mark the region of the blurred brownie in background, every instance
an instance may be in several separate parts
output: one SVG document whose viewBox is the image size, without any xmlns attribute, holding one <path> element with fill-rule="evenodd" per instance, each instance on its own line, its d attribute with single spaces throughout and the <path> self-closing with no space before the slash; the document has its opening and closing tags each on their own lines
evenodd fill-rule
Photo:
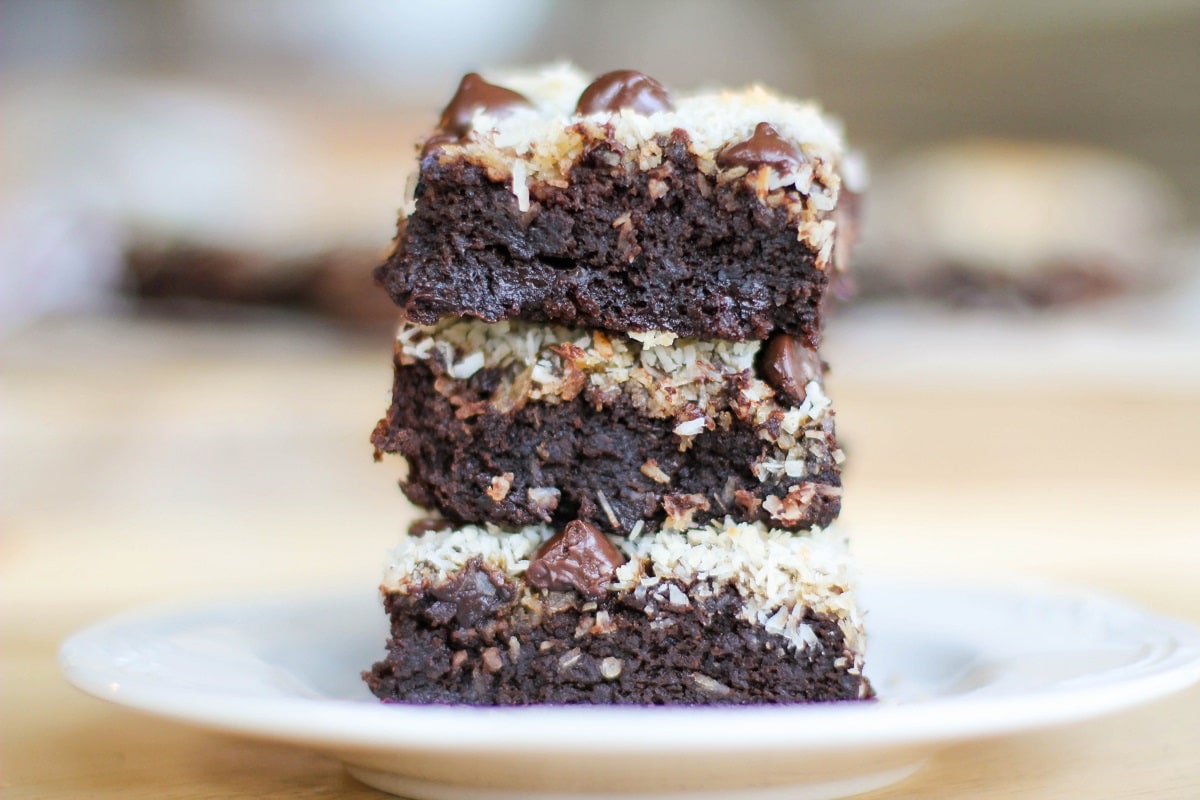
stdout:
<svg viewBox="0 0 1200 800">
<path fill-rule="evenodd" d="M 125 289 L 151 309 L 170 309 L 173 313 L 185 308 L 192 313 L 204 313 L 205 307 L 224 306 L 273 307 L 313 313 L 354 328 L 389 330 L 395 327 L 397 314 L 387 295 L 373 281 L 372 272 L 384 257 L 381 251 L 368 248 L 348 248 L 292 257 L 274 257 L 267 253 L 192 244 L 156 245 L 135 245 L 126 254 Z"/>
<path fill-rule="evenodd" d="M 1054 308 L 1150 289 L 1170 279 L 1167 254 L 1178 213 L 1177 200 L 1159 175 L 1123 156 L 1082 145 L 996 140 L 970 140 L 941 145 L 892 162 L 874 176 L 864 215 L 864 234 L 855 271 L 860 301 L 892 297 L 926 298 L 953 306 Z"/>
</svg>

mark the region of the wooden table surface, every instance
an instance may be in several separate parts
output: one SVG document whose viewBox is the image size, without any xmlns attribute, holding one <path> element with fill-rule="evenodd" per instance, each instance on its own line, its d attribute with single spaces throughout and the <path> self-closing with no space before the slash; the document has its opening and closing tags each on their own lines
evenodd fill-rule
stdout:
<svg viewBox="0 0 1200 800">
<path fill-rule="evenodd" d="M 398 464 L 373 464 L 366 435 L 383 409 L 389 384 L 388 337 L 355 338 L 300 319 L 227 320 L 220 325 L 165 320 L 74 319 L 45 322 L 0 341 L 0 794 L 12 798 L 325 798 L 379 796 L 348 777 L 333 760 L 272 743 L 239 740 L 147 717 L 78 693 L 60 677 L 55 658 L 59 643 L 68 633 L 117 611 L 163 600 L 214 598 L 291 587 L 377 583 L 385 553 L 409 515 L 394 485 Z M 1160 381 L 1131 380 L 1128 361 L 1115 357 L 1083 376 L 1036 370 L 991 381 L 980 368 L 960 379 L 914 365 L 910 371 L 883 352 L 890 370 L 858 368 L 881 360 L 881 350 L 902 351 L 892 337 L 866 335 L 834 350 L 831 388 L 849 458 L 845 517 L 865 574 L 952 576 L 993 581 L 1036 578 L 1114 591 L 1159 612 L 1200 623 L 1200 349 L 1181 347 Z M 877 798 L 1200 798 L 1200 688 L 1100 720 L 1023 736 L 972 742 L 944 750 L 909 781 L 868 797 Z"/>
</svg>

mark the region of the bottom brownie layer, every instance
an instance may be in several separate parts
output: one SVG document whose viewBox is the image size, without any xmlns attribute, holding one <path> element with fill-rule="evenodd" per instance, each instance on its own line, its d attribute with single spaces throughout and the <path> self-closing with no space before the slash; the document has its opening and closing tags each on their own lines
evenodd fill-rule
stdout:
<svg viewBox="0 0 1200 800">
<path fill-rule="evenodd" d="M 598 612 L 573 607 L 540 616 L 524 611 L 472 625 L 440 621 L 428 597 L 389 596 L 386 605 L 392 621 L 392 639 L 386 659 L 375 664 L 366 679 L 371 690 L 382 700 L 415 703 L 456 703 L 507 705 L 543 703 L 643 704 L 786 703 L 864 698 L 865 681 L 845 671 L 842 636 L 835 622 L 818 619 L 807 620 L 819 644 L 797 656 L 782 637 L 751 625 L 736 614 L 741 601 L 734 591 L 726 592 L 652 618 L 627 597 L 606 606 L 603 624 L 597 622 Z"/>
<path fill-rule="evenodd" d="M 782 605 L 756 606 L 747 581 L 717 580 L 665 565 L 666 552 L 686 546 L 702 561 L 727 546 L 726 561 L 736 561 L 741 550 L 778 547 L 777 531 L 763 533 L 752 525 L 694 530 L 691 542 L 679 534 L 658 533 L 655 543 L 621 542 L 628 560 L 598 594 L 532 586 L 525 576 L 536 546 L 546 540 L 549 531 L 528 528 L 517 534 L 471 530 L 472 543 L 494 538 L 492 551 L 466 557 L 461 531 L 426 534 L 405 545 L 403 576 L 391 575 L 384 588 L 385 607 L 392 623 L 386 656 L 363 676 L 374 694 L 388 702 L 498 705 L 591 703 L 596 704 L 762 704 L 864 699 L 873 694 L 861 671 L 861 630 L 851 590 L 840 571 L 827 567 L 841 564 L 833 536 L 813 537 L 813 572 L 782 588 Z M 413 552 L 424 548 L 419 566 L 413 570 Z"/>
</svg>

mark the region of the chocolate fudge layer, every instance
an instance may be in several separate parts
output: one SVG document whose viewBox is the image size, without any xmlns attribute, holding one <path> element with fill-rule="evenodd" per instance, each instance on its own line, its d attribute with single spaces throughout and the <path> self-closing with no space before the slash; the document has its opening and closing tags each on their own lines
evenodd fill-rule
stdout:
<svg viewBox="0 0 1200 800">
<path fill-rule="evenodd" d="M 609 533 L 626 534 L 640 522 L 675 530 L 729 515 L 738 521 L 766 521 L 775 527 L 796 529 L 828 525 L 840 511 L 842 455 L 834 438 L 833 413 L 821 387 L 823 366 L 815 353 L 783 334 L 764 344 L 679 339 L 668 333 L 620 335 L 511 321 L 491 325 L 473 320 L 453 320 L 430 326 L 403 325 L 397 343 L 393 404 L 372 438 L 378 450 L 405 455 L 410 468 L 402 487 L 411 500 L 457 522 L 492 522 L 512 526 L 583 519 Z"/>
<path fill-rule="evenodd" d="M 393 629 L 385 657 L 363 676 L 374 693 L 386 701 L 494 705 L 543 703 L 732 704 L 864 699 L 873 694 L 861 671 L 861 621 L 854 603 L 844 539 L 834 532 L 816 530 L 804 536 L 726 521 L 687 530 L 611 541 L 587 523 L 572 522 L 557 536 L 549 526 L 532 526 L 510 533 L 470 525 L 407 538 L 396 551 L 382 590 Z"/>
<path fill-rule="evenodd" d="M 564 69 L 497 79 L 496 85 L 468 75 L 424 149 L 411 214 L 402 222 L 395 252 L 376 275 L 409 319 L 428 324 L 446 316 L 471 316 L 492 322 L 513 317 L 616 331 L 661 331 L 707 339 L 763 339 L 776 332 L 789 333 L 811 347 L 819 342 L 822 301 L 839 257 L 833 252 L 841 218 L 843 143 L 837 126 L 812 105 L 781 98 L 763 89 L 673 97 L 652 79 L 635 72 L 610 73 L 591 83 L 574 70 Z"/>
</svg>

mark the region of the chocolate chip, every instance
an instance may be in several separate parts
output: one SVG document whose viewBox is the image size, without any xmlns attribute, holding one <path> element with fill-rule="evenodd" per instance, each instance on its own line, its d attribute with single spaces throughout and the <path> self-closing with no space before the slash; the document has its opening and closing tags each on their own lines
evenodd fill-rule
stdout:
<svg viewBox="0 0 1200 800">
<path fill-rule="evenodd" d="M 573 589 L 591 600 L 605 597 L 607 584 L 611 582 L 617 569 L 626 560 L 598 529 L 581 520 L 575 520 L 540 547 L 526 570 L 526 582 L 537 588 L 566 591 Z"/>
<path fill-rule="evenodd" d="M 778 391 L 788 396 L 798 404 L 805 401 L 807 383 L 821 378 L 823 365 L 815 350 L 807 348 L 796 338 L 785 334 L 777 334 L 768 343 L 763 353 L 760 367 L 764 380 Z"/>
<path fill-rule="evenodd" d="M 751 139 L 728 146 L 717 155 L 717 163 L 721 168 L 746 167 L 752 169 L 764 165 L 768 166 L 783 174 L 793 174 L 806 160 L 799 147 L 794 143 L 781 137 L 771 125 L 763 121 L 757 125 Z"/>
<path fill-rule="evenodd" d="M 469 73 L 463 77 L 455 95 L 442 113 L 438 127 L 438 134 L 430 140 L 430 144 L 459 140 L 470 131 L 472 118 L 477 111 L 484 110 L 494 114 L 499 114 L 521 106 L 531 106 L 530 101 L 520 93 L 486 82 L 478 73 Z"/>
<path fill-rule="evenodd" d="M 438 601 L 430 605 L 429 612 L 435 619 L 456 619 L 460 625 L 472 627 L 493 616 L 511 602 L 514 592 L 501 576 L 495 575 L 481 564 L 480 559 L 472 559 L 454 578 L 442 585 L 431 588 L 429 593 Z"/>
<path fill-rule="evenodd" d="M 673 110 L 674 106 L 667 91 L 657 80 L 635 70 L 617 70 L 599 76 L 581 94 L 576 107 L 576 113 L 585 115 L 601 112 L 615 112 L 626 107 L 642 114 Z"/>
</svg>

